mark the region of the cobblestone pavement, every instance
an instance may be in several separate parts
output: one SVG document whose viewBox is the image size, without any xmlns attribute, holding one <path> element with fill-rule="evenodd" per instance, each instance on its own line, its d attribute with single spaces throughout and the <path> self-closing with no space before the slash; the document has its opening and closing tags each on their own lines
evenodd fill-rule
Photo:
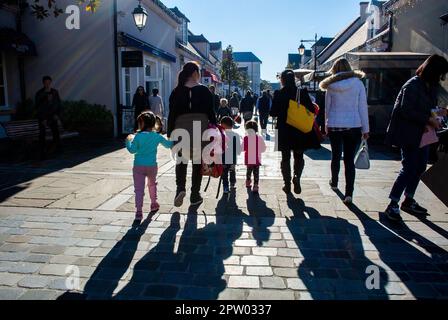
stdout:
<svg viewBox="0 0 448 320">
<path fill-rule="evenodd" d="M 400 166 L 395 154 L 372 148 L 372 170 L 358 172 L 354 206 L 347 208 L 340 200 L 341 195 L 329 190 L 329 145 L 318 151 L 308 152 L 302 186 L 303 195 L 289 197 L 282 193 L 278 153 L 273 151 L 273 142 L 269 142 L 269 151 L 264 157 L 260 197 L 247 192 L 244 186 L 245 167 L 239 166 L 237 191 L 228 197 L 215 199 L 217 180 L 212 182 L 204 204 L 197 209 L 186 206 L 177 209 L 172 206 L 175 187 L 174 168 L 167 150 L 159 153 L 159 199 L 162 206 L 160 212 L 147 218 L 140 226 L 133 225 L 134 203 L 131 171 L 132 159 L 120 143 L 108 143 L 89 150 L 70 149 L 61 157 L 48 161 L 39 167 L 26 162 L 0 165 L 0 299 L 277 299 L 286 300 L 333 299 L 385 299 L 448 298 L 448 209 L 422 184 L 418 192 L 418 200 L 430 209 L 430 216 L 423 218 L 404 214 L 405 223 L 399 226 L 388 223 L 380 212 L 386 207 L 389 190 Z M 365 282 L 372 273 L 380 273 L 378 286 L 370 291 Z"/>
</svg>

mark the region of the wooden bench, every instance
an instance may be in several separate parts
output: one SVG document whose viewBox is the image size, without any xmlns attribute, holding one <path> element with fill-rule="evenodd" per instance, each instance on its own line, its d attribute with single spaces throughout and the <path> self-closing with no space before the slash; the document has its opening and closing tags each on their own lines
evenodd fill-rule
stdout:
<svg viewBox="0 0 448 320">
<path fill-rule="evenodd" d="M 25 120 L 23 121 L 14 121 L 3 123 L 2 125 L 6 133 L 7 138 L 14 140 L 26 140 L 33 141 L 38 140 L 39 136 L 39 125 L 37 120 Z M 76 132 L 65 132 L 63 126 L 59 125 L 60 138 L 65 139 L 75 137 L 80 134 Z M 46 139 L 52 139 L 52 134 L 51 129 L 47 127 L 46 130 Z"/>
</svg>

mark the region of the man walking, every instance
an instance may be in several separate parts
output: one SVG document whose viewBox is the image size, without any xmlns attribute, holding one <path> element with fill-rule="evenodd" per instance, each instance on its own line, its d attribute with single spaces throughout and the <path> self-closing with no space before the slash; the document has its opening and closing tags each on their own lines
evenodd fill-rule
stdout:
<svg viewBox="0 0 448 320">
<path fill-rule="evenodd" d="M 261 98 L 259 99 L 258 104 L 258 109 L 260 121 L 260 127 L 261 125 L 263 135 L 267 135 L 267 132 L 266 132 L 269 115 L 270 109 L 270 104 L 271 102 L 269 98 L 268 93 L 264 91 Z"/>
<path fill-rule="evenodd" d="M 35 96 L 35 103 L 39 125 L 39 137 L 40 159 L 43 160 L 46 156 L 46 130 L 48 126 L 51 129 L 53 138 L 53 143 L 57 152 L 61 151 L 59 128 L 60 120 L 61 102 L 59 94 L 57 90 L 51 87 L 52 79 L 50 76 L 44 76 L 42 80 L 44 87 L 37 92 Z"/>
</svg>

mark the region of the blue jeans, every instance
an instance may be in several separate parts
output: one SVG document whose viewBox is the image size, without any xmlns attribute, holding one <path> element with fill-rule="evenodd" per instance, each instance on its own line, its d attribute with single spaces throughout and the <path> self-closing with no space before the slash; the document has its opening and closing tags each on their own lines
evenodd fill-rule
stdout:
<svg viewBox="0 0 448 320">
<path fill-rule="evenodd" d="M 429 157 L 429 146 L 422 148 L 402 149 L 402 166 L 403 166 L 393 187 L 389 198 L 393 201 L 399 202 L 404 192 L 406 197 L 413 199 L 422 175 L 426 170 Z"/>
<path fill-rule="evenodd" d="M 222 178 L 223 182 L 223 187 L 226 189 L 230 188 L 229 187 L 229 175 L 230 177 L 230 183 L 233 185 L 237 184 L 236 183 L 236 171 L 234 166 L 232 165 L 224 165 L 224 169 Z"/>
</svg>

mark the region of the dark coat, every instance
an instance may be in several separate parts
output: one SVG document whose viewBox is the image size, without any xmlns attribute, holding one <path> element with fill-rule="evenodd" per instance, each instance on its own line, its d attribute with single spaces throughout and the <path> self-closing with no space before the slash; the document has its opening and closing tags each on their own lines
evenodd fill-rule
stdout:
<svg viewBox="0 0 448 320">
<path fill-rule="evenodd" d="M 270 99 L 267 95 L 265 96 L 263 95 L 258 101 L 258 107 L 260 114 L 269 114 L 270 110 Z"/>
<path fill-rule="evenodd" d="M 241 100 L 240 107 L 240 112 L 253 112 L 254 108 L 254 101 L 252 97 L 250 96 L 246 96 Z"/>
<path fill-rule="evenodd" d="M 134 108 L 134 114 L 136 119 L 143 111 L 151 109 L 150 108 L 149 98 L 147 94 L 140 95 L 139 93 L 135 93 L 133 98 L 132 105 Z"/>
<path fill-rule="evenodd" d="M 217 112 L 217 120 L 219 121 L 223 118 L 227 116 L 228 117 L 232 117 L 232 113 L 230 108 L 228 107 L 220 107 Z"/>
<path fill-rule="evenodd" d="M 39 119 L 44 120 L 42 119 L 48 120 L 53 119 L 54 116 L 59 116 L 61 109 L 61 100 L 59 94 L 57 90 L 52 88 L 49 92 L 46 92 L 44 88 L 38 91 L 35 96 L 35 105 L 37 109 L 37 115 Z"/>
<path fill-rule="evenodd" d="M 205 114 L 211 124 L 217 124 L 216 117 L 214 110 L 214 97 L 207 87 L 199 85 L 192 88 L 185 87 L 176 88 L 172 93 L 169 100 L 169 105 L 168 128 L 167 132 L 169 138 L 175 127 L 177 118 L 186 114 Z"/>
<path fill-rule="evenodd" d="M 290 100 L 296 100 L 297 92 L 297 87 L 291 88 L 283 88 L 280 90 L 275 91 L 270 116 L 277 117 L 278 150 L 283 151 L 300 150 L 317 149 L 321 147 L 317 136 L 314 131 L 306 134 L 287 124 L 287 116 Z M 301 89 L 301 102 L 306 108 L 314 113 L 315 109 L 308 93 L 307 89 Z"/>
<path fill-rule="evenodd" d="M 387 144 L 401 148 L 419 148 L 425 128 L 431 116 L 431 110 L 437 106 L 437 88 L 428 88 L 422 79 L 416 76 L 409 80 L 402 88 L 397 98 L 392 114 L 391 120 L 387 131 L 386 142 Z"/>
</svg>

